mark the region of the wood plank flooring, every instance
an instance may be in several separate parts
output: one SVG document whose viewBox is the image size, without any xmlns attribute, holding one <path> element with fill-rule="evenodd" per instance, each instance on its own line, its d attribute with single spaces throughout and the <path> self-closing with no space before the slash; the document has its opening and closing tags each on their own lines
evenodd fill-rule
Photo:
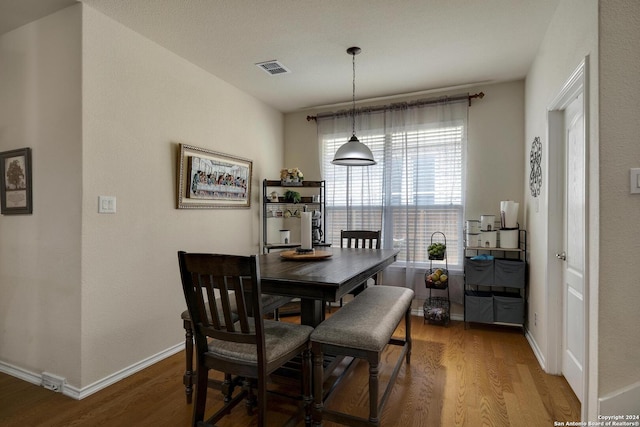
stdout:
<svg viewBox="0 0 640 427">
<path fill-rule="evenodd" d="M 564 378 L 545 374 L 541 369 L 525 338 L 519 329 L 477 325 L 465 328 L 462 322 L 453 322 L 447 327 L 425 324 L 422 318 L 414 317 L 412 323 L 413 347 L 411 365 L 403 365 L 381 419 L 384 426 L 552 426 L 554 421 L 580 421 L 580 407 L 578 401 Z M 191 405 L 186 404 L 182 382 L 185 354 L 181 352 L 80 401 L 44 389 L 4 374 L 0 374 L 0 425 L 4 427 L 131 426 L 189 426 L 191 418 Z M 329 407 L 366 417 L 368 409 L 367 380 L 368 372 L 366 363 L 359 361 L 330 398 Z M 268 419 L 270 426 L 281 425 L 300 411 L 296 402 L 270 395 Z M 218 425 L 222 427 L 256 425 L 256 419 L 247 415 L 244 406 L 240 405 Z M 389 349 L 384 354 L 381 375 L 381 388 L 385 385 L 394 364 L 397 349 Z M 220 405 L 220 393 L 210 389 L 208 398 L 210 407 Z M 285 321 L 298 321 L 294 316 Z M 295 425 L 304 425 L 300 420 Z M 324 423 L 328 427 L 336 424 Z"/>
</svg>

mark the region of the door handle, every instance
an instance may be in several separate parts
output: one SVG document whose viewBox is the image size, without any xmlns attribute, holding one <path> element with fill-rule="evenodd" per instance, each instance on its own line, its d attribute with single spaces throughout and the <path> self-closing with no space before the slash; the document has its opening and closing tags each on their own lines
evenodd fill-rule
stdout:
<svg viewBox="0 0 640 427">
<path fill-rule="evenodd" d="M 566 261 L 566 254 L 563 250 L 563 252 L 555 254 L 556 258 L 562 260 L 562 261 Z"/>
</svg>

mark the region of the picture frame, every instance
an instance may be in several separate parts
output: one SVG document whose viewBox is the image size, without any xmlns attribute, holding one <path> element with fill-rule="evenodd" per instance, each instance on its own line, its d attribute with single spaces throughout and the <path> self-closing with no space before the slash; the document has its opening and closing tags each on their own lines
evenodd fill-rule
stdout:
<svg viewBox="0 0 640 427">
<path fill-rule="evenodd" d="M 27 147 L 10 151 L 0 152 L 0 174 L 1 178 L 0 187 L 0 214 L 5 215 L 32 214 L 32 179 L 31 156 L 31 149 Z"/>
<path fill-rule="evenodd" d="M 180 143 L 178 161 L 177 209 L 250 208 L 251 200 L 252 161 L 250 160 L 190 145 Z"/>
</svg>

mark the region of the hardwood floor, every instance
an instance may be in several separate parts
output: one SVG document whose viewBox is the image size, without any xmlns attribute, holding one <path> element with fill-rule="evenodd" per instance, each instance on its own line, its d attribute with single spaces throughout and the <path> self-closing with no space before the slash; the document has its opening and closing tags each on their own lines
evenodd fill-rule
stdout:
<svg viewBox="0 0 640 427">
<path fill-rule="evenodd" d="M 453 322 L 447 327 L 424 324 L 422 318 L 414 317 L 412 325 L 413 347 L 411 365 L 402 367 L 381 419 L 384 426 L 552 426 L 554 421 L 580 421 L 580 407 L 578 401 L 564 378 L 544 374 L 524 337 L 518 329 L 476 325 L 465 328 L 463 322 Z M 181 352 L 114 385 L 78 401 L 0 373 L 0 425 L 6 427 L 65 426 L 188 426 L 191 419 L 191 405 L 186 404 L 182 382 L 185 355 Z M 366 362 L 358 362 L 330 399 L 327 406 L 366 416 L 368 407 Z M 276 396 L 270 396 L 268 419 L 270 425 L 281 425 L 298 412 L 296 403 Z M 256 425 L 256 418 L 247 416 L 242 404 L 220 423 L 219 427 Z M 384 354 L 381 387 L 385 385 L 395 359 L 390 349 Z M 209 406 L 218 405 L 221 399 L 218 391 L 209 390 Z M 286 318 L 288 322 L 297 318 Z M 324 423 L 328 427 L 336 424 Z"/>
</svg>

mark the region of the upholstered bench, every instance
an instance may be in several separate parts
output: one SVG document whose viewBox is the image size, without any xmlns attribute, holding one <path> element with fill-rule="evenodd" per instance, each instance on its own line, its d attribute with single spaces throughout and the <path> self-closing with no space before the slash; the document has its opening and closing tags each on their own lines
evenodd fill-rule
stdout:
<svg viewBox="0 0 640 427">
<path fill-rule="evenodd" d="M 389 286 L 375 286 L 367 288 L 354 299 L 316 327 L 310 338 L 313 352 L 313 366 L 314 398 L 313 419 L 314 425 L 321 425 L 323 420 L 333 421 L 352 426 L 380 426 L 379 415 L 383 409 L 404 358 L 410 364 L 411 343 L 410 312 L 414 292 L 408 288 Z M 325 354 L 340 356 L 349 356 L 367 360 L 369 365 L 369 420 L 324 408 L 323 382 L 324 374 L 323 360 Z M 382 352 L 388 344 L 402 346 L 402 350 L 381 400 L 378 402 L 378 367 Z M 393 333 L 404 317 L 405 321 L 405 339 L 392 338 Z"/>
</svg>

